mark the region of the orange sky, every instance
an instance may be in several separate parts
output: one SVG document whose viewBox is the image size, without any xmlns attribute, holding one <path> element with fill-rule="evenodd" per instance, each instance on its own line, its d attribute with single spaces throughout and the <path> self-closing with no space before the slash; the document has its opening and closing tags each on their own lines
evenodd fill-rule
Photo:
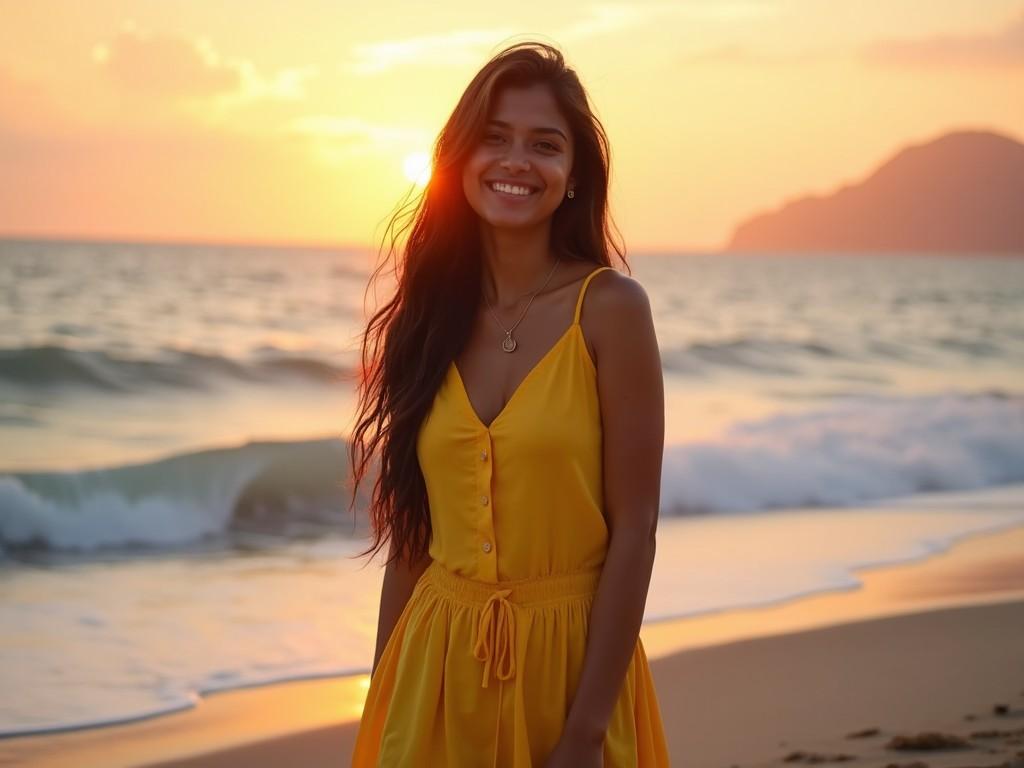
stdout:
<svg viewBox="0 0 1024 768">
<path fill-rule="evenodd" d="M 403 163 L 430 145 L 473 73 L 504 45 L 535 37 L 560 46 L 582 77 L 613 143 L 612 210 L 629 250 L 718 249 L 740 219 L 806 193 L 825 193 L 862 178 L 902 146 L 924 142 L 952 130 L 990 128 L 1024 140 L 1024 2 L 1004 0 L 693 0 L 689 2 L 553 3 L 405 2 L 178 0 L 171 2 L 0 0 L 0 233 L 54 236 L 379 244 L 388 214 L 410 186 Z"/>
</svg>

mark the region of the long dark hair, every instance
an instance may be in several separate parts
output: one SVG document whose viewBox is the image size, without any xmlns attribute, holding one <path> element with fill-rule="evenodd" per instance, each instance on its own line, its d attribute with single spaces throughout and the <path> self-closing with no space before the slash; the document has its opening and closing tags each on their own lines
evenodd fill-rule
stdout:
<svg viewBox="0 0 1024 768">
<path fill-rule="evenodd" d="M 525 42 L 507 47 L 492 58 L 472 79 L 433 145 L 431 176 L 419 198 L 399 208 L 386 227 L 393 235 L 386 255 L 373 270 L 371 285 L 390 258 L 396 286 L 394 296 L 371 316 L 363 336 L 356 422 L 350 441 L 352 508 L 358 488 L 373 457 L 380 456 L 368 514 L 374 539 L 370 548 L 354 556 L 372 555 L 391 538 L 394 558 L 417 560 L 428 552 L 432 531 L 426 490 L 416 451 L 418 433 L 450 364 L 468 340 L 480 299 L 481 249 L 477 215 L 466 200 L 461 181 L 463 165 L 484 134 L 486 122 L 502 88 L 547 84 L 573 134 L 575 198 L 554 211 L 551 229 L 551 248 L 557 253 L 610 266 L 609 248 L 625 263 L 625 251 L 612 238 L 613 223 L 607 209 L 610 155 L 607 137 L 578 78 L 557 49 L 545 43 Z M 411 219 L 411 233 L 401 256 L 394 258 L 397 234 L 410 226 L 409 221 L 396 232 L 395 223 L 402 218 Z"/>
</svg>

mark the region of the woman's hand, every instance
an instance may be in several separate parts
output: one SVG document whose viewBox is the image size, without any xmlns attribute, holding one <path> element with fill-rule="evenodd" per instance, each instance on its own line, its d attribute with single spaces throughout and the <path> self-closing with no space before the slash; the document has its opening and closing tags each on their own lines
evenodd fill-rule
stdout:
<svg viewBox="0 0 1024 768">
<path fill-rule="evenodd" d="M 568 731 L 563 734 L 555 748 L 544 763 L 544 768 L 603 768 L 603 740 L 589 739 L 574 735 Z"/>
</svg>

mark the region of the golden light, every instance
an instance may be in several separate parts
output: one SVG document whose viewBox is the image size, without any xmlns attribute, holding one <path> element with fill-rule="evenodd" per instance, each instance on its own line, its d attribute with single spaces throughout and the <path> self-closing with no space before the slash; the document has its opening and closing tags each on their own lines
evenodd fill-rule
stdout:
<svg viewBox="0 0 1024 768">
<path fill-rule="evenodd" d="M 429 180 L 431 173 L 431 164 L 429 155 L 422 152 L 416 152 L 406 156 L 403 163 L 403 168 L 406 178 L 420 186 L 425 186 Z"/>
</svg>

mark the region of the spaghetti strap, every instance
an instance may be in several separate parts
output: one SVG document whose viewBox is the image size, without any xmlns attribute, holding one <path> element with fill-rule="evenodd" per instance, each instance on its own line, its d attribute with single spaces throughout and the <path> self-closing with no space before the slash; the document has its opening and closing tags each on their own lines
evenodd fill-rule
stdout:
<svg viewBox="0 0 1024 768">
<path fill-rule="evenodd" d="M 589 273 L 584 280 L 581 286 L 578 297 L 574 314 L 573 325 L 578 325 L 584 296 L 587 287 L 591 279 L 598 273 L 604 270 L 613 268 L 609 266 L 601 266 Z"/>
</svg>

